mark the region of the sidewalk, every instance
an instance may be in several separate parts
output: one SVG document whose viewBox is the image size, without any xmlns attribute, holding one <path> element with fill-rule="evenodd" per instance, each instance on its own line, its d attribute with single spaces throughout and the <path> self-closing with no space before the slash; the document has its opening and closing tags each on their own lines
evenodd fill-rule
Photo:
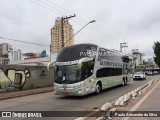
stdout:
<svg viewBox="0 0 160 120">
<path fill-rule="evenodd" d="M 139 102 L 135 105 L 134 106 L 131 110 L 132 111 L 148 111 L 152 113 L 153 113 L 157 114 L 156 113 L 151 111 L 159 111 L 158 113 L 160 116 L 160 82 L 159 80 L 153 89 L 151 89 L 150 93 L 147 93 L 142 99 L 138 101 Z M 124 120 L 159 120 L 160 118 L 160 117 L 131 117 L 123 119 Z"/>
<path fill-rule="evenodd" d="M 140 106 L 137 110 L 138 111 L 160 111 L 160 82 L 153 91 L 146 99 Z"/>
<path fill-rule="evenodd" d="M 8 99 L 18 97 L 29 95 L 38 94 L 42 93 L 49 92 L 53 91 L 53 87 L 46 87 L 44 88 L 31 89 L 27 90 L 17 91 L 10 92 L 0 93 L 0 100 Z"/>
</svg>

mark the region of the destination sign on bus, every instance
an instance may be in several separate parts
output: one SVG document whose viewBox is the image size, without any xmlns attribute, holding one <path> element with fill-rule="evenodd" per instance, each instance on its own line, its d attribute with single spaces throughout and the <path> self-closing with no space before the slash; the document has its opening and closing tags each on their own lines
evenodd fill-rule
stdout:
<svg viewBox="0 0 160 120">
<path fill-rule="evenodd" d="M 100 61 L 100 65 L 105 66 L 118 67 L 122 67 L 122 63 L 109 61 Z"/>
</svg>

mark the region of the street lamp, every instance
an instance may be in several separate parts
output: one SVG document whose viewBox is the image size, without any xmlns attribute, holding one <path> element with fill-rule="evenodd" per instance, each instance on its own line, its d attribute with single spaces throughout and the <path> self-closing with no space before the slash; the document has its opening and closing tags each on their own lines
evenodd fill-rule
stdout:
<svg viewBox="0 0 160 120">
<path fill-rule="evenodd" d="M 76 35 L 89 24 L 92 23 L 96 22 L 97 21 L 93 20 L 89 22 L 78 31 L 72 36 L 69 38 L 69 40 L 65 43 L 64 47 L 68 42 L 69 41 Z"/>
</svg>

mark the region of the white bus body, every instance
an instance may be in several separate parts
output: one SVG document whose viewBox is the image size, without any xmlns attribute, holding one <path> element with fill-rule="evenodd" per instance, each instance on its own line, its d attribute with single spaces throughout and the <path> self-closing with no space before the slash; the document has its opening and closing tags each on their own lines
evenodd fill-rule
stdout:
<svg viewBox="0 0 160 120">
<path fill-rule="evenodd" d="M 118 85 L 126 85 L 130 78 L 128 60 L 129 62 L 129 58 L 121 53 L 116 51 L 105 49 L 93 44 L 80 44 L 76 45 L 62 48 L 57 57 L 55 64 L 54 93 L 57 95 L 65 95 L 82 96 L 91 93 L 95 92 L 97 94 L 101 92 L 101 90 L 112 87 Z"/>
</svg>

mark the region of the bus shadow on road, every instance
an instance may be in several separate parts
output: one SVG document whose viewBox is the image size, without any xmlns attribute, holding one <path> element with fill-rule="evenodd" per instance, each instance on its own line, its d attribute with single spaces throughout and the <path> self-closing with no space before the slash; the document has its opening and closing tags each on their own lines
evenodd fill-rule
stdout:
<svg viewBox="0 0 160 120">
<path fill-rule="evenodd" d="M 119 88 L 124 87 L 126 86 L 118 85 L 116 86 L 115 86 L 102 90 L 101 93 L 98 94 L 92 93 L 82 96 L 65 96 L 57 97 L 57 99 L 76 99 L 74 100 L 78 99 L 77 100 L 81 99 L 85 99 L 99 96 L 106 94 L 108 92 L 110 92 L 114 90 L 117 90 Z M 130 84 L 125 85 L 127 86 Z"/>
</svg>

